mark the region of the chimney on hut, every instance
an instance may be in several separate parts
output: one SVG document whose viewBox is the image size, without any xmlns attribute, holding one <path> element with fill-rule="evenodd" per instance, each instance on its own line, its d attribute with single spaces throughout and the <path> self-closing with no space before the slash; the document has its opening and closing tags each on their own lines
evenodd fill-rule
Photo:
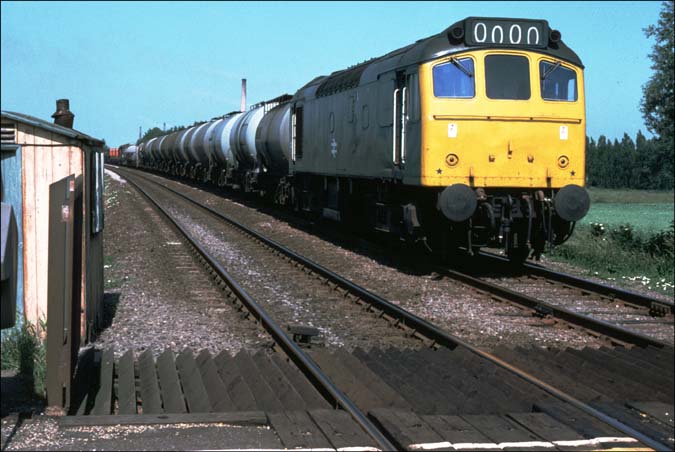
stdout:
<svg viewBox="0 0 675 452">
<path fill-rule="evenodd" d="M 240 111 L 245 113 L 246 109 L 246 79 L 242 79 L 242 83 L 241 100 Z"/>
<path fill-rule="evenodd" d="M 52 116 L 54 119 L 54 123 L 61 126 L 69 128 L 73 127 L 74 118 L 74 114 L 69 110 L 69 99 L 60 99 L 56 101 L 56 112 Z"/>
</svg>

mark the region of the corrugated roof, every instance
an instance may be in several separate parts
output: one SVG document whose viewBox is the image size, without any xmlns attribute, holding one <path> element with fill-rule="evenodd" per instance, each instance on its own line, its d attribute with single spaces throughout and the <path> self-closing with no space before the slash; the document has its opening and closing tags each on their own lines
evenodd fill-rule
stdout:
<svg viewBox="0 0 675 452">
<path fill-rule="evenodd" d="M 10 119 L 44 129 L 55 133 L 86 142 L 94 146 L 102 146 L 105 144 L 102 140 L 95 138 L 73 129 L 65 127 L 25 114 L 1 110 L 1 115 L 2 119 Z"/>
</svg>

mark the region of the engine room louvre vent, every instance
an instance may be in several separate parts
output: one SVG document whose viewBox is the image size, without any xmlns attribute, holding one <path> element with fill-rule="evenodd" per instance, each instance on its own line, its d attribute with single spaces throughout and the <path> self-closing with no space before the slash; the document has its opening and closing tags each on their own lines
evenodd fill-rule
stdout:
<svg viewBox="0 0 675 452">
<path fill-rule="evenodd" d="M 321 97 L 326 96 L 357 87 L 359 84 L 362 73 L 372 61 L 369 60 L 354 67 L 332 74 L 325 79 L 318 88 L 316 92 L 316 97 Z"/>
<path fill-rule="evenodd" d="M 1 144 L 16 144 L 16 128 L 15 124 L 11 123 L 1 123 Z"/>
</svg>

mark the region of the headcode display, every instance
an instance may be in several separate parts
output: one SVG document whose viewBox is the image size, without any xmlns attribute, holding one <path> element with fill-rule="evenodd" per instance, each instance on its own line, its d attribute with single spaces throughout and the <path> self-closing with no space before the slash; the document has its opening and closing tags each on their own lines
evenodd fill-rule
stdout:
<svg viewBox="0 0 675 452">
<path fill-rule="evenodd" d="M 467 45 L 513 46 L 534 47 L 547 47 L 549 38 L 548 34 L 549 32 L 548 27 L 545 21 L 527 20 L 494 19 L 484 18 L 471 18 L 466 20 L 465 29 L 465 40 Z"/>
</svg>

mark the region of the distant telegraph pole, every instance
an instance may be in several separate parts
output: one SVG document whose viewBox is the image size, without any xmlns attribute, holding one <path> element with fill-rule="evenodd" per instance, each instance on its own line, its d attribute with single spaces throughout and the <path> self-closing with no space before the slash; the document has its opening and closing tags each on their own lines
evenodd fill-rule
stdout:
<svg viewBox="0 0 675 452">
<path fill-rule="evenodd" d="M 240 109 L 241 113 L 246 111 L 246 81 L 245 77 L 242 81 L 241 102 Z"/>
<path fill-rule="evenodd" d="M 163 126 L 163 131 L 166 131 L 166 124 L 164 121 Z"/>
<path fill-rule="evenodd" d="M 142 136 L 142 126 L 139 126 L 139 137 L 138 139 L 140 140 Z"/>
</svg>

